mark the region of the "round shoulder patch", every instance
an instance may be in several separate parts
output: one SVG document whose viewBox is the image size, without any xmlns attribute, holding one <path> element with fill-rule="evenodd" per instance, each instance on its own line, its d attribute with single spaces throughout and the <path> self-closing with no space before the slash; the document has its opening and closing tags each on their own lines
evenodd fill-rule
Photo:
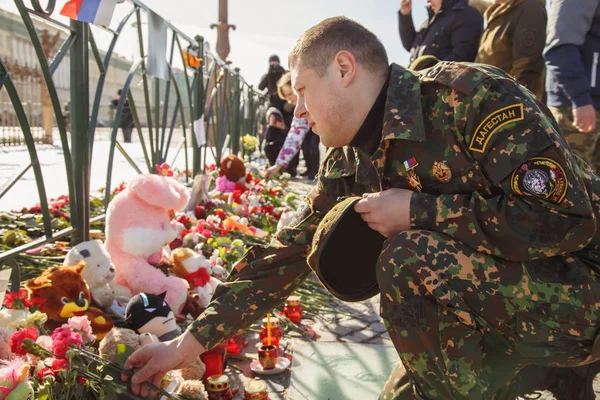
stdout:
<svg viewBox="0 0 600 400">
<path fill-rule="evenodd" d="M 555 203 L 561 203 L 565 197 L 568 186 L 568 181 L 563 168 L 555 161 L 548 158 L 536 157 L 528 160 L 513 172 L 511 179 L 511 188 L 516 194 L 537 197 Z"/>
</svg>

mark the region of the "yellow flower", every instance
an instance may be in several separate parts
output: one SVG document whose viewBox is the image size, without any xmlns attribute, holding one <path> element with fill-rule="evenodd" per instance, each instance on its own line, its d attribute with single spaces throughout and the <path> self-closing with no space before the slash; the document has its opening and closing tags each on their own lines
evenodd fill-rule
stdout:
<svg viewBox="0 0 600 400">
<path fill-rule="evenodd" d="M 250 135 L 246 135 L 242 137 L 242 146 L 244 150 L 246 153 L 250 153 L 255 151 L 259 143 L 258 138 L 255 137 Z"/>
<path fill-rule="evenodd" d="M 27 317 L 26 326 L 29 327 L 46 323 L 48 318 L 46 314 L 39 311 L 35 311 L 35 312 L 31 314 Z"/>
</svg>

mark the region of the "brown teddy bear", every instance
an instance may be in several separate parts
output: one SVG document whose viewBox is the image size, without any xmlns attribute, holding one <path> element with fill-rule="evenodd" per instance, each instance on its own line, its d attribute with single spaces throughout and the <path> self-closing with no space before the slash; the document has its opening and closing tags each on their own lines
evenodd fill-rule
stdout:
<svg viewBox="0 0 600 400">
<path fill-rule="evenodd" d="M 230 154 L 222 159 L 219 170 L 218 177 L 215 182 L 215 190 L 210 194 L 212 198 L 228 202 L 231 193 L 235 191 L 238 184 L 244 184 L 244 179 L 246 175 L 246 170 L 244 162 L 238 157 L 236 155 Z"/>
<path fill-rule="evenodd" d="M 100 341 L 114 326 L 113 320 L 97 307 L 90 307 L 91 300 L 90 291 L 81 274 L 87 264 L 83 261 L 75 266 L 59 266 L 44 270 L 40 276 L 28 280 L 25 284 L 30 299 L 42 299 L 39 310 L 47 315 L 48 319 L 45 326 L 51 331 L 65 323 L 73 316 L 87 316 L 91 323 L 93 333 Z"/>
<path fill-rule="evenodd" d="M 185 368 L 168 372 L 167 376 L 171 382 L 180 382 L 175 390 L 178 395 L 186 396 L 190 398 L 203 400 L 208 399 L 208 395 L 202 382 L 201 379 L 205 371 L 205 366 L 199 356 L 193 364 Z M 99 348 L 100 355 L 112 362 L 116 362 L 116 354 L 117 344 L 123 344 L 134 350 L 146 344 L 157 343 L 158 339 L 156 336 L 149 334 L 138 335 L 135 331 L 123 328 L 115 328 L 104 337 L 100 343 Z"/>
<path fill-rule="evenodd" d="M 246 177 L 246 168 L 244 163 L 237 155 L 231 154 L 222 159 L 221 164 L 220 162 L 219 176 L 225 176 L 229 181 L 234 182 L 238 182 L 242 178 Z"/>
</svg>

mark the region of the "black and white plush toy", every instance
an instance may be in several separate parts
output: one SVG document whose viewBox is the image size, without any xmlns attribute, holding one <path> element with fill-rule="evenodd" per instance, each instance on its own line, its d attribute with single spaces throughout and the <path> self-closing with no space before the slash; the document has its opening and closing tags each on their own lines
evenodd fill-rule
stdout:
<svg viewBox="0 0 600 400">
<path fill-rule="evenodd" d="M 164 292 L 159 295 L 155 295 L 147 293 L 140 293 L 131 298 L 127 305 L 125 313 L 126 327 L 135 331 L 140 334 L 148 333 L 156 335 L 161 342 L 171 340 L 175 338 L 181 334 L 181 330 L 176 323 L 175 317 L 173 312 L 165 300 L 166 292 Z"/>
</svg>

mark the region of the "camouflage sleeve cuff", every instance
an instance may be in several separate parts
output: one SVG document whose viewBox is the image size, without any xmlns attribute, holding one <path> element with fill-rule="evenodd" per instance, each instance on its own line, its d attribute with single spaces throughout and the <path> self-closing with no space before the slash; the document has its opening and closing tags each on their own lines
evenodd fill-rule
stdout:
<svg viewBox="0 0 600 400">
<path fill-rule="evenodd" d="M 437 212 L 437 196 L 430 194 L 418 192 L 413 192 L 410 203 L 410 211 L 411 227 L 416 229 L 435 230 L 436 226 Z"/>
</svg>

